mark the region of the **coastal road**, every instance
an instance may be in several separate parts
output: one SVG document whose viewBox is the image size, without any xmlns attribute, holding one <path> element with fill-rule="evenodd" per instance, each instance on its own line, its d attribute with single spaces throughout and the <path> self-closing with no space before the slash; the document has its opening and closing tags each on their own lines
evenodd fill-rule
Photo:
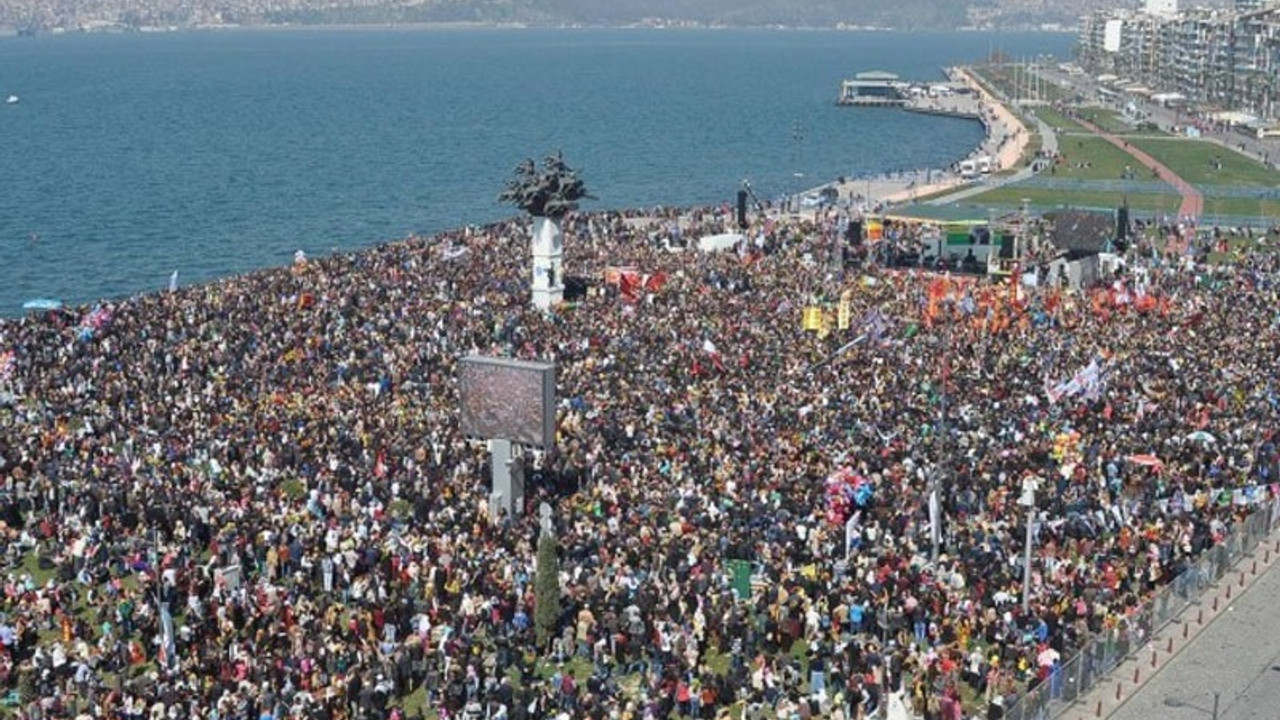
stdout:
<svg viewBox="0 0 1280 720">
<path fill-rule="evenodd" d="M 1276 598 L 1280 596 L 1280 574 L 1274 563 L 1252 585 L 1246 593 L 1237 597 L 1220 617 L 1202 631 L 1192 643 L 1171 659 L 1163 669 L 1111 716 L 1111 720 L 1214 720 L 1214 692 L 1220 693 L 1217 720 L 1276 720 L 1280 715 L 1280 624 L 1277 620 Z"/>
</svg>

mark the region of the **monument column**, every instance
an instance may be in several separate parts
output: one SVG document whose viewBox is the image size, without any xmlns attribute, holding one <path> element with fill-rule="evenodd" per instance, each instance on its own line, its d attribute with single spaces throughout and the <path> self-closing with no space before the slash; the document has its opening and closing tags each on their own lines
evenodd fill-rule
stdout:
<svg viewBox="0 0 1280 720">
<path fill-rule="evenodd" d="M 562 301 L 564 293 L 562 263 L 563 246 L 561 229 L 558 219 L 542 216 L 533 216 L 532 248 L 532 298 L 535 306 L 545 312 Z"/>
</svg>

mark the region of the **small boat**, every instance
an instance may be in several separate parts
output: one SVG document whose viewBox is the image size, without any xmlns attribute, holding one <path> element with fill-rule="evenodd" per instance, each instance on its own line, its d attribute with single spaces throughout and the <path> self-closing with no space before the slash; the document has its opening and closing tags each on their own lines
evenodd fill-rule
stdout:
<svg viewBox="0 0 1280 720">
<path fill-rule="evenodd" d="M 20 97 L 14 94 L 11 94 L 7 96 L 5 103 L 11 105 L 20 103 Z"/>
</svg>

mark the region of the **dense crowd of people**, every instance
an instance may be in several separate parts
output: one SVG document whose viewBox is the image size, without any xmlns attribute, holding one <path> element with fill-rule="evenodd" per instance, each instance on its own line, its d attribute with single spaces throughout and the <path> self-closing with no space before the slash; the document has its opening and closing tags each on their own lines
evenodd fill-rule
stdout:
<svg viewBox="0 0 1280 720">
<path fill-rule="evenodd" d="M 1229 269 L 1160 265 L 1098 290 L 1017 290 L 1006 284 L 833 266 L 841 229 L 836 216 L 770 221 L 736 252 L 671 251 L 668 235 L 689 239 L 726 230 L 733 216 L 715 208 L 630 217 L 614 213 L 574 214 L 565 220 L 567 272 L 590 280 L 583 295 L 545 315 L 529 307 L 527 222 L 512 221 L 310 260 L 191 288 L 0 322 L 0 538 L 9 565 L 0 602 L 0 685 L 26 718 L 218 719 L 299 718 L 617 718 L 718 717 L 735 705 L 745 718 L 865 718 L 903 697 L 922 718 L 999 717 L 1002 704 L 1046 677 L 1046 649 L 1063 656 L 1090 634 L 1124 625 L 1141 601 L 1273 496 L 1280 460 L 1276 445 L 1277 266 L 1258 254 Z M 474 353 L 555 361 L 559 396 L 557 445 L 533 457 L 527 505 L 551 504 L 560 557 L 561 618 L 543 643 L 534 633 L 537 513 L 490 517 L 486 443 L 458 432 L 457 358 Z M 1022 540 L 1029 514 L 1017 502 L 1029 478 L 1038 484 L 1030 610 L 1022 611 Z M 622 288 L 598 281 L 608 266 L 628 266 L 666 281 Z M 744 598 L 729 561 L 751 563 L 752 589 Z M 931 517 L 938 516 L 941 553 L 933 558 Z M 928 503 L 934 479 L 943 487 L 936 514 Z M 805 329 L 806 307 L 825 317 Z"/>
</svg>

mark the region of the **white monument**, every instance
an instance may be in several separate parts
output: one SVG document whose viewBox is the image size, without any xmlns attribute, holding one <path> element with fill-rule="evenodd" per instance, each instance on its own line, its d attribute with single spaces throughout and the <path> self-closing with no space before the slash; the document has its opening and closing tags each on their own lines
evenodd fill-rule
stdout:
<svg viewBox="0 0 1280 720">
<path fill-rule="evenodd" d="M 562 234 L 558 219 L 534 216 L 533 221 L 532 244 L 532 298 L 534 306 L 545 311 L 563 301 L 564 292 L 562 260 L 563 249 Z"/>
</svg>

